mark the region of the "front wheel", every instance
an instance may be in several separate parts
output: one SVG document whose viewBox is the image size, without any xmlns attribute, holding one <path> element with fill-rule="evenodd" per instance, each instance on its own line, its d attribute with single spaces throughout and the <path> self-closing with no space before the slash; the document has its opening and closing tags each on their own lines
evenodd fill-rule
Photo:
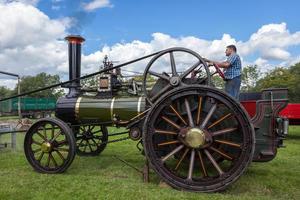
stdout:
<svg viewBox="0 0 300 200">
<path fill-rule="evenodd" d="M 74 136 L 69 126 L 62 121 L 58 119 L 50 118 L 45 118 L 47 119 L 42 119 L 33 124 L 29 129 L 26 134 L 24 142 L 24 149 L 25 155 L 30 165 L 37 171 L 43 173 L 60 173 L 65 171 L 71 164 L 75 156 L 76 144 Z"/>
</svg>

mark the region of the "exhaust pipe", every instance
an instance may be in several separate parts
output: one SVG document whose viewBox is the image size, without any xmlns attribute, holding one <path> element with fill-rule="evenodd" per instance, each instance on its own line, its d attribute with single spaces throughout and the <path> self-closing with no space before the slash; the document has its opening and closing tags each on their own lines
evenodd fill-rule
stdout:
<svg viewBox="0 0 300 200">
<path fill-rule="evenodd" d="M 70 35 L 65 38 L 65 40 L 68 41 L 68 46 L 69 66 L 69 80 L 75 79 L 80 77 L 81 75 L 81 45 L 85 40 L 84 38 L 78 35 Z M 77 81 L 74 81 L 65 87 L 69 88 L 69 92 L 67 96 L 69 98 L 77 97 L 81 94 L 80 87 L 80 80 L 75 80 Z"/>
</svg>

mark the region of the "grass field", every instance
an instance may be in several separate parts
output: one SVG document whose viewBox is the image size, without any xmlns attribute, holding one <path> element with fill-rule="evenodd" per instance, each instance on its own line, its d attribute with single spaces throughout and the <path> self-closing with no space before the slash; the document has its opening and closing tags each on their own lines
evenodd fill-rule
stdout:
<svg viewBox="0 0 300 200">
<path fill-rule="evenodd" d="M 203 199 L 300 199 L 300 127 L 292 126 L 290 129 L 290 134 L 285 142 L 286 148 L 279 149 L 278 155 L 273 161 L 266 163 L 253 163 L 243 176 L 234 184 L 224 192 L 211 194 L 202 194 L 178 191 L 167 187 L 162 187 L 158 186 L 159 180 L 155 174 L 151 171 L 150 178 L 150 183 L 143 183 L 141 176 L 138 172 L 119 161 L 113 157 L 115 155 L 129 162 L 135 166 L 141 168 L 144 163 L 144 158 L 135 147 L 136 142 L 131 141 L 109 144 L 103 153 L 98 157 L 81 157 L 77 156 L 69 169 L 63 174 L 54 175 L 40 174 L 36 172 L 29 166 L 22 150 L 23 134 L 18 134 L 18 143 L 16 152 L 8 148 L 0 150 L 0 200 L 16 199 L 108 199 Z M 9 141 L 8 135 L 2 136 L 2 140 Z"/>
</svg>

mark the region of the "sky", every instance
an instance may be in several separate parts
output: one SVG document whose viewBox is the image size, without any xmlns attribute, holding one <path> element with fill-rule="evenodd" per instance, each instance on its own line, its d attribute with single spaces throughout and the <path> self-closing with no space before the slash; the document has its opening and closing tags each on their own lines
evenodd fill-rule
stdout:
<svg viewBox="0 0 300 200">
<path fill-rule="evenodd" d="M 62 80 L 66 80 L 68 71 L 67 44 L 63 38 L 70 34 L 78 34 L 83 36 L 86 40 L 83 46 L 82 65 L 82 74 L 91 73 L 98 70 L 103 58 L 106 54 L 112 59 L 122 63 L 166 48 L 178 46 L 192 49 L 204 57 L 216 60 L 226 60 L 224 53 L 226 45 L 236 44 L 244 66 L 257 64 L 263 73 L 278 66 L 288 67 L 300 61 L 300 15 L 298 11 L 300 5 L 300 1 L 292 0 L 279 1 L 263 0 L 242 1 L 234 0 L 221 1 L 213 0 L 191 0 L 187 1 L 177 0 L 51 0 L 0 0 L 0 70 L 20 74 L 21 76 L 32 75 L 42 72 L 54 74 L 59 74 Z M 6 76 L 0 75 L 0 85 L 11 88 L 15 86 L 16 81 Z M 131 66 L 131 70 L 142 71 L 145 63 Z"/>
</svg>

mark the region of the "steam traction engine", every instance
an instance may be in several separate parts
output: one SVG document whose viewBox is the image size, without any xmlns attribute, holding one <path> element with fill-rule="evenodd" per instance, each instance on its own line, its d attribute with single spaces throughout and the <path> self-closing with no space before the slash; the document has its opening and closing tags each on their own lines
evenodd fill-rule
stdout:
<svg viewBox="0 0 300 200">
<path fill-rule="evenodd" d="M 106 63 L 104 69 L 100 71 L 97 79 L 98 87 L 95 91 L 84 90 L 80 83 L 80 71 L 81 45 L 84 39 L 79 36 L 70 36 L 66 38 L 69 43 L 69 81 L 62 86 L 69 88 L 69 93 L 57 101 L 56 110 L 56 118 L 48 118 L 42 119 L 33 124 L 26 134 L 24 145 L 26 158 L 36 171 L 44 173 L 60 173 L 65 171 L 71 164 L 76 154 L 85 155 L 99 155 L 105 148 L 108 141 L 108 133 L 107 126 L 114 125 L 126 127 L 130 138 L 142 142 L 146 158 L 149 162 L 151 167 L 161 179 L 176 189 L 200 192 L 212 192 L 222 190 L 239 178 L 252 161 L 269 161 L 275 157 L 277 148 L 282 144 L 285 127 L 282 119 L 278 118 L 278 112 L 287 105 L 287 90 L 268 90 L 263 92 L 262 99 L 257 108 L 255 116 L 251 119 L 239 102 L 235 100 L 222 91 L 211 86 L 211 79 L 212 73 L 204 59 L 193 51 L 183 48 L 173 48 L 161 51 L 127 63 L 116 66 Z M 127 84 L 120 80 L 120 68 L 151 56 L 143 74 L 142 84 Z M 180 60 L 184 57 L 189 57 L 190 62 L 186 67 Z M 166 67 L 162 67 L 163 63 L 168 63 Z M 180 65 L 183 70 L 179 71 Z"/>
</svg>

